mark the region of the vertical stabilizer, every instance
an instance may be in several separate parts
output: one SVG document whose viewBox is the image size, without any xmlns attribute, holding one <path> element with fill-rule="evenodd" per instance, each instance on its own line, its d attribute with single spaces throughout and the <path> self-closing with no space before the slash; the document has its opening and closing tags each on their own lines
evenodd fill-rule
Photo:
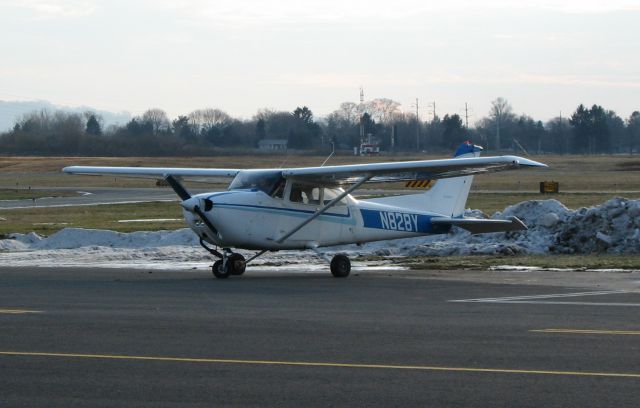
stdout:
<svg viewBox="0 0 640 408">
<path fill-rule="evenodd" d="M 437 180 L 434 186 L 423 194 L 424 203 L 423 209 L 445 215 L 446 216 L 457 217 L 463 214 L 473 180 L 473 176 L 460 177 L 441 179 Z M 457 150 L 454 156 L 456 158 L 464 158 L 479 157 L 483 148 L 468 141 L 462 144 Z"/>
<path fill-rule="evenodd" d="M 368 201 L 383 204 L 396 206 L 423 211 L 433 212 L 448 217 L 459 217 L 463 214 L 470 189 L 473 180 L 473 176 L 463 176 L 465 177 L 446 178 L 437 180 L 433 187 L 424 193 L 378 198 L 368 200 Z M 457 150 L 454 156 L 456 158 L 465 158 L 478 157 L 483 149 L 468 141 L 462 144 Z"/>
</svg>

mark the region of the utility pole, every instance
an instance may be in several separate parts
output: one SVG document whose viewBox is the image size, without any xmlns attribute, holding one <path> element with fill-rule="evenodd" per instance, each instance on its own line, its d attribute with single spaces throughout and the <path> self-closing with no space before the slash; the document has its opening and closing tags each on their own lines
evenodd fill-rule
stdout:
<svg viewBox="0 0 640 408">
<path fill-rule="evenodd" d="M 465 126 L 467 129 L 468 131 L 468 105 L 465 101 Z"/>
<path fill-rule="evenodd" d="M 361 149 L 362 145 L 364 142 L 364 113 L 365 112 L 361 112 L 360 123 L 360 144 L 359 149 Z M 361 85 L 360 90 L 360 110 L 362 111 L 363 109 L 364 99 L 364 95 L 363 88 Z"/>
<path fill-rule="evenodd" d="M 564 131 L 564 127 L 562 121 L 562 112 L 560 109 L 559 116 L 559 136 L 563 138 L 564 149 L 564 153 L 567 154 L 569 153 L 569 139 L 566 135 Z"/>
<path fill-rule="evenodd" d="M 436 112 L 436 103 L 434 100 L 433 102 L 428 104 L 429 105 L 427 106 L 432 108 L 433 119 L 434 121 L 437 115 Z"/>
</svg>

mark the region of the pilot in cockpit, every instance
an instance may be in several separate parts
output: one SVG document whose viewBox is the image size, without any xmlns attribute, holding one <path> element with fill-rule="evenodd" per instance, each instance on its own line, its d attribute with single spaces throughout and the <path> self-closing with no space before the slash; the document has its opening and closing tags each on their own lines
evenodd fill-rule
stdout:
<svg viewBox="0 0 640 408">
<path fill-rule="evenodd" d="M 290 197 L 290 201 L 293 202 L 298 202 L 302 203 L 303 202 L 302 189 L 300 185 L 297 185 L 293 184 L 291 190 Z"/>
</svg>

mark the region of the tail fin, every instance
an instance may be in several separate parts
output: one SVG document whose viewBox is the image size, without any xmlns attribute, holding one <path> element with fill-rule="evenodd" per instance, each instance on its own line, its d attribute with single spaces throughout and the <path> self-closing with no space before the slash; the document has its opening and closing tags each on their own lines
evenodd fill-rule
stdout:
<svg viewBox="0 0 640 408">
<path fill-rule="evenodd" d="M 447 217 L 457 217 L 462 216 L 473 179 L 473 176 L 462 176 L 464 177 L 446 178 L 437 180 L 433 187 L 424 193 L 371 199 L 367 201 L 383 204 L 398 206 L 406 208 L 437 213 Z M 468 141 L 462 144 L 456 151 L 454 155 L 455 158 L 463 158 L 478 157 L 483 149 Z"/>
<path fill-rule="evenodd" d="M 473 176 L 466 176 L 462 177 L 439 179 L 431 189 L 422 194 L 424 202 L 423 208 L 433 212 L 452 217 L 457 217 L 463 214 L 473 180 Z M 455 151 L 454 158 L 462 158 L 479 157 L 483 147 L 475 145 L 471 141 L 466 141 Z"/>
</svg>

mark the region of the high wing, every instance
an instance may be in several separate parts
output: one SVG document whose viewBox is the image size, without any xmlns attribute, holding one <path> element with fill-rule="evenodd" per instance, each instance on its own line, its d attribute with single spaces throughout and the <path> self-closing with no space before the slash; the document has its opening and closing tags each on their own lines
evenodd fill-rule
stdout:
<svg viewBox="0 0 640 408">
<path fill-rule="evenodd" d="M 282 169 L 282 177 L 322 185 L 341 185 L 353 183 L 364 178 L 368 178 L 367 182 L 406 181 L 420 179 L 436 179 L 456 177 L 512 169 L 520 167 L 547 167 L 546 165 L 535 161 L 516 156 L 496 156 L 492 157 L 459 158 L 439 160 L 429 160 L 364 164 Z"/>
<path fill-rule="evenodd" d="M 253 173 L 281 171 L 282 177 L 319 185 L 344 185 L 351 184 L 364 179 L 369 182 L 403 181 L 421 179 L 437 179 L 464 176 L 523 167 L 547 167 L 544 164 L 517 156 L 496 156 L 492 157 L 459 158 L 439 160 L 428 160 L 347 165 L 277 169 L 248 170 Z M 64 173 L 91 175 L 117 175 L 133 177 L 160 178 L 170 175 L 180 178 L 197 179 L 206 180 L 216 178 L 226 178 L 235 177 L 243 169 L 187 168 L 131 167 L 70 166 L 63 169 Z"/>
<path fill-rule="evenodd" d="M 241 169 L 221 169 L 199 168 L 170 168 L 148 167 L 116 167 L 94 166 L 70 166 L 64 168 L 63 172 L 72 174 L 93 175 L 118 175 L 132 177 L 152 178 L 156 179 L 171 175 L 175 177 L 192 179 L 197 182 L 198 179 L 210 181 L 210 179 L 235 177 Z"/>
</svg>

